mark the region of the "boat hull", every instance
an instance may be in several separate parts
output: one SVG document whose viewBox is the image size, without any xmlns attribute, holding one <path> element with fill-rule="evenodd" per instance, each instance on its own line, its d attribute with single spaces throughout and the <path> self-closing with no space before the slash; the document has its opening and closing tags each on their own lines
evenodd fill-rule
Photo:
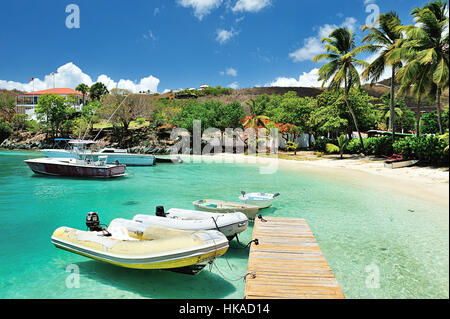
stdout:
<svg viewBox="0 0 450 319">
<path fill-rule="evenodd" d="M 394 169 L 408 167 L 412 166 L 418 163 L 420 161 L 416 160 L 407 160 L 397 161 L 393 160 L 395 161 L 386 161 L 383 165 L 387 168 Z"/>
<path fill-rule="evenodd" d="M 209 230 L 218 230 L 228 238 L 232 238 L 236 235 L 246 230 L 248 226 L 248 219 L 246 215 L 242 213 L 229 213 L 223 214 L 177 209 L 171 209 L 166 212 L 166 217 L 162 217 L 146 215 L 138 215 L 134 216 L 133 220 L 147 225 L 154 225 L 176 229 L 192 231 Z"/>
<path fill-rule="evenodd" d="M 99 156 L 107 156 L 106 164 L 114 164 L 118 163 L 123 164 L 127 166 L 151 166 L 155 165 L 155 156 L 151 155 L 128 154 L 123 154 L 103 153 L 93 153 L 94 160 L 98 160 Z"/>
<path fill-rule="evenodd" d="M 257 206 L 261 209 L 272 207 L 273 201 L 272 199 L 264 200 L 254 200 L 246 198 L 245 198 L 241 196 L 240 199 L 242 201 L 246 204 L 248 205 Z"/>
<path fill-rule="evenodd" d="M 125 165 L 119 165 L 110 167 L 104 166 L 80 166 L 63 163 L 39 161 L 33 160 L 25 161 L 33 172 L 37 174 L 56 176 L 73 177 L 98 178 L 110 178 L 121 177 L 125 175 Z"/>
<path fill-rule="evenodd" d="M 201 211 L 219 213 L 227 213 L 240 212 L 246 215 L 249 220 L 253 220 L 255 219 L 259 209 L 259 207 L 250 205 L 235 203 L 222 201 L 210 200 L 204 200 L 208 203 L 213 203 L 217 207 L 212 206 L 208 206 L 204 205 L 203 200 L 199 200 L 193 202 L 195 209 Z"/>
<path fill-rule="evenodd" d="M 76 153 L 68 151 L 69 150 L 56 150 L 58 149 L 52 150 L 46 149 L 40 151 L 45 157 L 52 158 L 75 158 L 77 157 Z"/>
<path fill-rule="evenodd" d="M 224 238 L 217 238 L 215 242 L 203 242 L 196 238 L 197 245 L 192 245 L 191 235 L 184 235 L 177 241 L 173 238 L 167 242 L 155 240 L 137 240 L 133 241 L 125 240 L 120 240 L 98 234 L 65 227 L 61 227 L 54 232 L 51 238 L 52 243 L 58 248 L 96 260 L 115 265 L 121 267 L 135 269 L 160 269 L 177 270 L 181 272 L 185 272 L 196 273 L 202 270 L 206 265 L 225 253 L 228 249 L 228 241 Z M 167 250 L 161 249 L 161 245 L 166 246 Z"/>
<path fill-rule="evenodd" d="M 129 166 L 151 166 L 155 165 L 155 156 L 151 155 L 147 155 L 123 153 L 89 153 L 89 156 L 93 158 L 94 161 L 98 161 L 100 156 L 107 156 L 106 164 L 116 164 L 117 163 Z M 41 153 L 45 156 L 49 158 L 77 158 L 78 156 L 76 152 L 65 150 L 58 150 L 41 150 Z M 84 154 L 80 154 L 81 156 Z"/>
</svg>

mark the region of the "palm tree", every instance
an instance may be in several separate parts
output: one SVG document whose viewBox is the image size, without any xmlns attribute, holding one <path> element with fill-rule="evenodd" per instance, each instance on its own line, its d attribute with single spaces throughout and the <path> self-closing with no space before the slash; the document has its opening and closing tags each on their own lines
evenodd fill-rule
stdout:
<svg viewBox="0 0 450 319">
<path fill-rule="evenodd" d="M 397 74 L 397 79 L 400 83 L 400 88 L 398 93 L 401 95 L 409 95 L 414 97 L 417 101 L 416 116 L 416 132 L 417 136 L 420 136 L 420 121 L 422 113 L 421 108 L 421 104 L 424 98 L 428 97 L 431 95 L 435 94 L 436 86 L 432 81 L 431 70 L 431 66 L 423 66 L 417 61 L 413 60 L 400 69 Z"/>
<path fill-rule="evenodd" d="M 380 28 L 378 29 L 372 26 L 365 25 L 362 29 L 364 31 L 368 30 L 372 31 L 361 41 L 371 43 L 366 46 L 367 51 L 375 52 L 379 52 L 378 56 L 365 70 L 362 75 L 366 79 L 371 79 L 372 84 L 378 81 L 383 74 L 386 68 L 389 64 L 387 58 L 388 54 L 398 47 L 395 45 L 398 40 L 403 38 L 402 32 L 397 29 L 401 26 L 401 22 L 397 14 L 393 11 L 379 16 L 379 22 Z M 390 88 L 390 103 L 389 128 L 392 132 L 392 141 L 395 142 L 395 119 L 396 115 L 395 106 L 395 79 L 396 71 L 402 66 L 401 62 L 392 64 L 392 70 Z"/>
<path fill-rule="evenodd" d="M 328 38 L 323 38 L 321 42 L 327 43 L 325 46 L 327 53 L 318 55 L 312 60 L 315 62 L 325 59 L 330 61 L 319 69 L 319 81 L 323 81 L 322 88 L 330 80 L 329 89 L 339 91 L 343 85 L 344 89 L 344 98 L 348 109 L 353 119 L 354 124 L 359 136 L 362 149 L 364 154 L 366 153 L 356 116 L 349 102 L 348 98 L 350 89 L 353 87 L 359 88 L 361 84 L 359 74 L 356 65 L 365 68 L 369 65 L 366 61 L 356 59 L 355 56 L 367 48 L 361 47 L 356 47 L 355 44 L 354 34 L 349 30 L 345 28 L 338 28 L 331 33 Z"/>
<path fill-rule="evenodd" d="M 75 90 L 82 93 L 83 95 L 83 105 L 85 105 L 85 98 L 89 92 L 89 86 L 83 83 L 82 83 L 78 85 Z"/>
<path fill-rule="evenodd" d="M 251 100 L 244 102 L 249 106 L 250 112 L 250 116 L 247 116 L 247 117 L 243 124 L 244 127 L 248 127 L 253 128 L 263 127 L 267 129 L 265 121 L 269 120 L 269 117 L 258 114 L 257 113 L 256 108 L 257 110 L 257 105 L 255 100 L 253 99 L 249 99 Z"/>
<path fill-rule="evenodd" d="M 416 24 L 397 28 L 401 32 L 405 32 L 407 39 L 403 41 L 402 46 L 393 51 L 389 59 L 393 61 L 398 61 L 404 59 L 413 64 L 412 69 L 418 72 L 427 74 L 431 79 L 425 82 L 433 82 L 436 88 L 435 93 L 436 104 L 440 133 L 443 133 L 441 113 L 441 95 L 443 90 L 449 87 L 449 40 L 448 25 L 449 21 L 446 1 L 438 0 L 426 4 L 424 7 L 414 9 L 411 14 L 414 16 Z"/>
<path fill-rule="evenodd" d="M 332 153 L 339 153 L 341 159 L 343 158 L 343 154 L 349 142 L 345 135 L 342 135 L 338 137 L 337 142 L 338 140 L 338 145 L 335 145 L 330 143 L 326 144 L 326 148 L 327 152 Z"/>
</svg>

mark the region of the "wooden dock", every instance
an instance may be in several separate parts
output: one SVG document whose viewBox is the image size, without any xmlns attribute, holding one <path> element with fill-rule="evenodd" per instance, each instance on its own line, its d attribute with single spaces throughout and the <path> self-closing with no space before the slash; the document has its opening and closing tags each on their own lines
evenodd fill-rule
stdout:
<svg viewBox="0 0 450 319">
<path fill-rule="evenodd" d="M 305 219 L 270 217 L 264 217 L 265 222 L 259 219 L 254 220 L 253 239 L 258 239 L 259 245 L 252 244 L 250 251 L 245 288 L 244 297 L 250 299 L 341 299 L 345 297 L 321 251 Z"/>
</svg>

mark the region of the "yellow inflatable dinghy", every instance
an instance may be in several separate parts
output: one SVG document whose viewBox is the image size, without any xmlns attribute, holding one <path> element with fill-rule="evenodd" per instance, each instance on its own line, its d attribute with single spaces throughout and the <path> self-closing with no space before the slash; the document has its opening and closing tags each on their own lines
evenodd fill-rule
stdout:
<svg viewBox="0 0 450 319">
<path fill-rule="evenodd" d="M 150 226 L 124 219 L 114 219 L 107 229 L 100 228 L 95 231 L 83 231 L 66 227 L 57 228 L 51 238 L 53 244 L 58 248 L 62 249 L 94 259 L 127 268 L 142 269 L 169 269 L 186 273 L 196 274 L 216 258 L 224 254 L 228 248 L 228 241 L 224 235 L 217 231 L 185 231 L 150 225 Z"/>
</svg>

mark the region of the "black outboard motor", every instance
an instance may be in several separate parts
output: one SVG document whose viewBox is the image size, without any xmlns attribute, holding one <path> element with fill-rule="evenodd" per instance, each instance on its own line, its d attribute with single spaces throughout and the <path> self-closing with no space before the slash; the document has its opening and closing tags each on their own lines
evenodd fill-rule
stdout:
<svg viewBox="0 0 450 319">
<path fill-rule="evenodd" d="M 97 212 L 89 212 L 86 217 L 86 225 L 89 229 L 89 231 L 93 232 L 104 231 L 104 228 L 100 226 L 100 222 L 99 217 Z"/>
<path fill-rule="evenodd" d="M 166 217 L 165 210 L 164 212 L 164 207 L 162 206 L 157 206 L 156 209 L 156 216 L 161 217 Z"/>
</svg>

